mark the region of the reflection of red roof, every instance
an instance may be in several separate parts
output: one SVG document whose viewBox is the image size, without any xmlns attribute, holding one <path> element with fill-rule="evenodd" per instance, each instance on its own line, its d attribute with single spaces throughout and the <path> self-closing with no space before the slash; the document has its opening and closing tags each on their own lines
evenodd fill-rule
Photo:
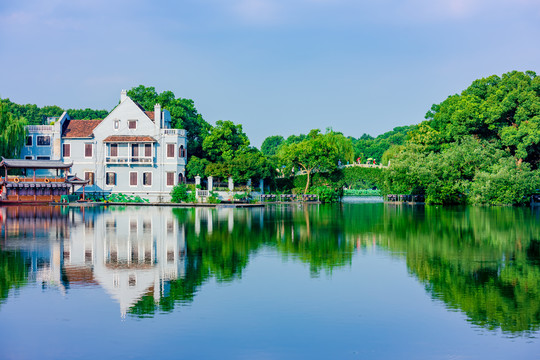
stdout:
<svg viewBox="0 0 540 360">
<path fill-rule="evenodd" d="M 112 136 L 109 136 L 102 141 L 105 142 L 156 142 L 156 141 L 153 137 L 149 136 L 142 136 L 122 135 L 116 135 Z"/>
<path fill-rule="evenodd" d="M 71 284 L 86 285 L 90 284 L 97 285 L 97 281 L 95 280 L 93 275 L 93 271 L 91 267 L 84 266 L 80 266 L 66 265 L 64 268 L 65 274 L 69 283 Z M 63 255 L 66 256 L 66 254 Z"/>
<path fill-rule="evenodd" d="M 145 111 L 145 113 L 153 122 L 155 119 L 155 113 L 152 111 Z"/>
<path fill-rule="evenodd" d="M 67 125 L 62 135 L 63 137 L 70 138 L 85 138 L 92 137 L 93 130 L 101 123 L 102 119 L 96 119 L 94 120 L 69 120 Z"/>
</svg>

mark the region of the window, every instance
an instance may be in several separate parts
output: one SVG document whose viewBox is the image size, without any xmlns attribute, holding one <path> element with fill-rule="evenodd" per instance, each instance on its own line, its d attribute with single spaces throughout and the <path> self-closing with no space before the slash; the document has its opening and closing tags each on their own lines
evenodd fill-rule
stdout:
<svg viewBox="0 0 540 360">
<path fill-rule="evenodd" d="M 85 180 L 89 180 L 88 186 L 89 185 L 94 185 L 94 180 L 95 176 L 94 172 L 85 172 Z"/>
<path fill-rule="evenodd" d="M 152 173 L 150 172 L 144 172 L 143 175 L 143 185 L 146 186 L 151 186 L 152 184 Z"/>
<path fill-rule="evenodd" d="M 175 145 L 173 144 L 167 144 L 167 158 L 172 158 L 174 157 L 174 153 Z"/>
<path fill-rule="evenodd" d="M 118 144 L 111 144 L 110 147 L 110 156 L 113 157 L 117 157 L 118 155 Z"/>
<path fill-rule="evenodd" d="M 28 160 L 32 160 L 33 158 L 33 156 L 29 155 L 31 156 L 28 155 L 24 157 L 26 158 L 24 159 Z"/>
<path fill-rule="evenodd" d="M 37 156 L 37 160 L 50 160 L 50 156 Z"/>
<path fill-rule="evenodd" d="M 37 145 L 40 146 L 50 146 L 50 142 L 51 140 L 50 136 L 40 135 L 38 135 L 37 138 Z"/>
<path fill-rule="evenodd" d="M 175 173 L 173 172 L 167 172 L 166 175 L 166 182 L 167 186 L 174 186 L 174 177 Z"/>
<path fill-rule="evenodd" d="M 64 144 L 63 145 L 63 157 L 65 157 L 69 158 L 70 156 L 70 145 L 72 144 L 66 143 Z"/>
<path fill-rule="evenodd" d="M 137 120 L 128 120 L 128 128 L 131 129 L 136 129 L 137 127 Z"/>
<path fill-rule="evenodd" d="M 179 173 L 178 176 L 178 183 L 180 184 L 185 182 L 185 179 L 183 174 L 181 173 Z"/>
<path fill-rule="evenodd" d="M 85 157 L 88 158 L 92 157 L 93 153 L 93 144 L 89 143 L 85 144 Z"/>
<path fill-rule="evenodd" d="M 185 157 L 187 156 L 187 152 L 183 145 L 182 144 L 179 148 L 178 157 L 183 158 L 181 157 Z"/>
<path fill-rule="evenodd" d="M 113 126 L 114 130 L 118 130 L 119 129 L 120 121 L 121 120 L 114 120 L 113 122 Z"/>
<path fill-rule="evenodd" d="M 130 186 L 137 186 L 137 172 L 130 172 Z"/>
<path fill-rule="evenodd" d="M 106 175 L 106 185 L 116 185 L 116 173 L 114 172 L 107 172 Z"/>
<path fill-rule="evenodd" d="M 32 146 L 33 144 L 33 136 L 29 135 L 31 136 L 27 136 L 26 139 L 26 146 Z"/>
<path fill-rule="evenodd" d="M 138 157 L 139 155 L 139 145 L 137 144 L 132 144 L 132 154 L 131 152 L 132 157 Z"/>
<path fill-rule="evenodd" d="M 145 157 L 151 157 L 152 155 L 152 145 L 150 144 L 145 144 Z"/>
</svg>

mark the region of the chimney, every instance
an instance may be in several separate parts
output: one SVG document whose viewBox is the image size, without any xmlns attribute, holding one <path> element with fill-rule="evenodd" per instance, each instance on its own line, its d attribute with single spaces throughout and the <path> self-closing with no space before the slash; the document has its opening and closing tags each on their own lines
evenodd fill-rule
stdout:
<svg viewBox="0 0 540 360">
<path fill-rule="evenodd" d="M 155 125 L 159 126 L 159 128 L 164 128 L 162 121 L 161 107 L 160 104 L 155 104 L 154 111 L 154 121 Z"/>
<path fill-rule="evenodd" d="M 126 90 L 122 90 L 121 93 L 121 97 L 120 102 L 122 102 L 127 99 L 128 95 L 127 97 L 127 92 Z"/>
</svg>

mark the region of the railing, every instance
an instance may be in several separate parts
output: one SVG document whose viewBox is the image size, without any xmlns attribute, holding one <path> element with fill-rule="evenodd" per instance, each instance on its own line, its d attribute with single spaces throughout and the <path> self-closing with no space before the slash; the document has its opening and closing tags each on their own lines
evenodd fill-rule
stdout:
<svg viewBox="0 0 540 360">
<path fill-rule="evenodd" d="M 186 131 L 183 129 L 162 129 L 161 131 L 163 135 L 178 136 L 185 137 L 186 135 Z"/>
<path fill-rule="evenodd" d="M 196 196 L 199 197 L 208 197 L 209 195 L 209 191 L 207 190 L 199 190 L 199 188 L 196 192 Z"/>
<path fill-rule="evenodd" d="M 29 133 L 38 133 L 53 132 L 54 130 L 54 126 L 50 125 L 29 125 L 25 127 Z"/>
<path fill-rule="evenodd" d="M 144 157 L 124 156 L 107 156 L 105 160 L 106 164 L 153 164 L 153 157 Z"/>
</svg>

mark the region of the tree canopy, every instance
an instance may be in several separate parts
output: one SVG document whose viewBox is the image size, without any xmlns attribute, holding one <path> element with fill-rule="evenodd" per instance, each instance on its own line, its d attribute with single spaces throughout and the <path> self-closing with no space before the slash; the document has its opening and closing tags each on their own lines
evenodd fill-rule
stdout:
<svg viewBox="0 0 540 360">
<path fill-rule="evenodd" d="M 0 155 L 6 158 L 18 158 L 20 151 L 23 146 L 26 133 L 25 126 L 27 123 L 23 117 L 16 117 L 8 112 L 8 106 L 0 101 Z"/>
<path fill-rule="evenodd" d="M 450 96 L 440 104 L 433 105 L 426 115 L 426 120 L 410 133 L 410 139 L 406 145 L 398 149 L 393 148 L 384 155 L 392 160 L 386 183 L 386 193 L 424 193 L 428 203 L 450 204 L 467 202 L 490 204 L 523 204 L 540 185 L 540 177 L 537 169 L 540 157 L 540 78 L 533 72 L 512 71 L 499 77 L 495 75 L 475 81 L 460 94 Z"/>
<path fill-rule="evenodd" d="M 332 131 L 322 134 L 319 129 L 312 129 L 306 138 L 299 142 L 284 143 L 279 149 L 278 156 L 280 163 L 283 167 L 286 174 L 293 172 L 298 168 L 304 171 L 307 175 L 307 181 L 304 193 L 307 193 L 310 185 L 311 175 L 315 170 L 322 171 L 332 171 L 336 169 L 339 161 L 352 161 L 353 152 L 351 142 L 341 134 Z"/>
</svg>

